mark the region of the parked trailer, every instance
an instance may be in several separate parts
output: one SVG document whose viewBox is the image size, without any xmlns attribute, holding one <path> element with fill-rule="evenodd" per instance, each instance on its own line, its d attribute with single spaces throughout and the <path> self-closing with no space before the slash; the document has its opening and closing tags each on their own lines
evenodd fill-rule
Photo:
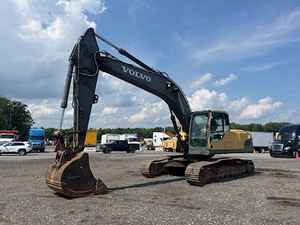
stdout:
<svg viewBox="0 0 300 225">
<path fill-rule="evenodd" d="M 271 132 L 248 132 L 251 134 L 253 143 L 253 147 L 256 153 L 257 152 L 262 152 L 269 151 L 271 148 L 274 137 L 273 139 L 273 133 Z"/>
<path fill-rule="evenodd" d="M 0 130 L 0 142 L 8 142 L 13 141 L 18 139 L 18 131 L 16 130 Z"/>
<path fill-rule="evenodd" d="M 117 140 L 121 140 L 121 135 L 119 134 L 103 134 L 101 137 L 101 144 L 108 144 L 112 142 Z"/>
</svg>

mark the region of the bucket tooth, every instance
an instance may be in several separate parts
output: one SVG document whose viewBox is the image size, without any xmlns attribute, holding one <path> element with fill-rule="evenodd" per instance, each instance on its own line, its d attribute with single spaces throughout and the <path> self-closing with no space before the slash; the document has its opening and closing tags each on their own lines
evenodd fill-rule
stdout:
<svg viewBox="0 0 300 225">
<path fill-rule="evenodd" d="M 81 197 L 93 194 L 104 194 L 108 192 L 107 186 L 99 179 L 97 180 L 93 175 L 90 168 L 89 162 L 89 158 L 87 153 L 78 153 L 69 160 L 65 161 L 62 159 L 65 158 L 60 156 L 66 152 L 59 153 L 60 160 L 56 160 L 56 162 L 49 166 L 46 178 L 46 182 L 49 188 L 50 188 L 60 195 L 71 198 L 77 197 Z M 67 159 L 70 155 L 65 154 Z"/>
</svg>

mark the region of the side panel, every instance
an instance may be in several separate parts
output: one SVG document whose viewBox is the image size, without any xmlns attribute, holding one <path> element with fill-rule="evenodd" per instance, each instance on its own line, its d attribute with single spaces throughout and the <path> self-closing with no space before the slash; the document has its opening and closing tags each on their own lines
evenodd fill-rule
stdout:
<svg viewBox="0 0 300 225">
<path fill-rule="evenodd" d="M 222 138 L 223 139 L 212 139 L 210 142 L 209 149 L 210 153 L 215 154 L 236 153 L 243 153 L 252 152 L 252 141 L 251 136 L 248 132 L 240 130 L 232 130 L 225 132 Z"/>
</svg>

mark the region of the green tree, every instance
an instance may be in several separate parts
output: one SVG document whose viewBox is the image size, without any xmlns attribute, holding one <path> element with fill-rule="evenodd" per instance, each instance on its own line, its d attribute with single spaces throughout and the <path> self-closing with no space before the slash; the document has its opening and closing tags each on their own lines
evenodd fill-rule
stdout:
<svg viewBox="0 0 300 225">
<path fill-rule="evenodd" d="M 7 98 L 3 97 L 0 97 L 0 129 L 11 130 L 18 130 L 21 139 L 24 139 L 27 135 L 28 129 L 32 126 L 33 122 L 30 111 L 28 110 L 28 106 L 19 101 L 12 101 Z"/>
<path fill-rule="evenodd" d="M 53 140 L 53 136 L 54 132 L 58 129 L 52 128 L 46 128 L 45 131 L 45 138 L 51 140 Z"/>
</svg>

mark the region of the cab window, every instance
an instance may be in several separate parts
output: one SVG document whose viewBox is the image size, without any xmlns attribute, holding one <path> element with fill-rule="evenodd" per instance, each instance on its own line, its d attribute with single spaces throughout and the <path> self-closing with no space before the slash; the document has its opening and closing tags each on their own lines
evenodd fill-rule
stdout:
<svg viewBox="0 0 300 225">
<path fill-rule="evenodd" d="M 229 126 L 229 119 L 227 115 L 222 113 L 214 113 L 212 118 L 211 121 L 211 133 L 223 133 L 227 131 L 229 131 L 230 127 Z"/>
<path fill-rule="evenodd" d="M 206 114 L 198 114 L 200 115 L 195 115 L 192 120 L 190 135 L 190 142 L 191 146 L 206 146 L 207 144 L 207 133 L 208 115 Z"/>
</svg>

